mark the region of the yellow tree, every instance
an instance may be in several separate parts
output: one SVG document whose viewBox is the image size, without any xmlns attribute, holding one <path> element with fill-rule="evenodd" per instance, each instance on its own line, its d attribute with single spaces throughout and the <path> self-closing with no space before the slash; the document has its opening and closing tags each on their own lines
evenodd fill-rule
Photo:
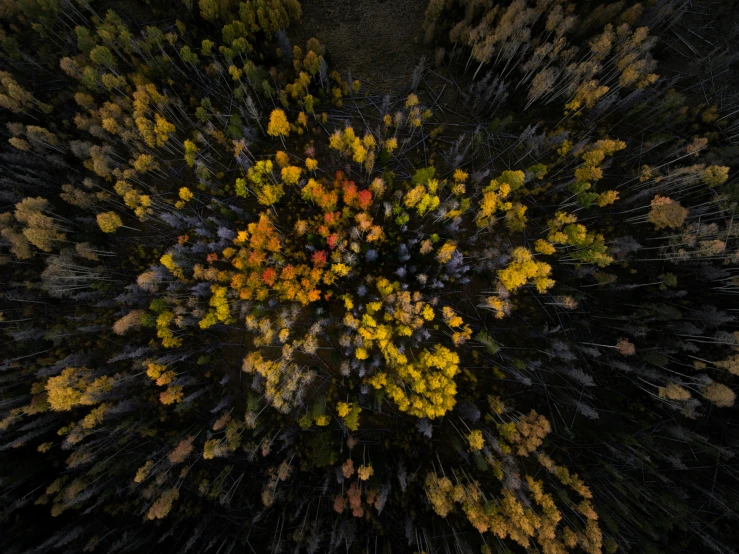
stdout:
<svg viewBox="0 0 739 554">
<path fill-rule="evenodd" d="M 114 212 L 105 212 L 97 215 L 97 221 L 98 225 L 103 232 L 107 233 L 111 233 L 115 232 L 118 228 L 122 226 L 122 221 L 120 217 Z"/>
<path fill-rule="evenodd" d="M 59 411 L 67 411 L 77 406 L 82 404 L 83 395 L 90 384 L 90 371 L 85 368 L 66 368 L 60 375 L 50 378 L 46 385 L 47 398 L 52 410 Z"/>
<path fill-rule="evenodd" d="M 549 278 L 551 271 L 551 265 L 534 260 L 531 252 L 525 248 L 520 247 L 513 250 L 513 261 L 504 269 L 498 272 L 498 277 L 505 288 L 510 292 L 514 292 L 519 288 L 531 282 L 536 286 L 538 292 L 543 293 L 553 286 L 555 282 Z"/>
<path fill-rule="evenodd" d="M 456 385 L 453 379 L 459 370 L 459 356 L 444 346 L 436 345 L 434 351 L 424 350 L 415 361 L 409 363 L 404 355 L 388 372 L 381 372 L 367 380 L 375 389 L 383 389 L 402 411 L 418 417 L 427 417 L 431 419 L 442 416 L 455 406 Z"/>
<path fill-rule="evenodd" d="M 271 136 L 277 137 L 278 136 L 289 136 L 290 127 L 284 111 L 280 109 L 276 109 L 271 112 L 267 133 Z"/>
</svg>

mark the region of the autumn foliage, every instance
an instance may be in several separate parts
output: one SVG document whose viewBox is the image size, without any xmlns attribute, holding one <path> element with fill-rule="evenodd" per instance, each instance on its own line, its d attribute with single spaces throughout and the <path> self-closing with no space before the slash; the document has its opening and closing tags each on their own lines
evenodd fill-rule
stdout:
<svg viewBox="0 0 739 554">
<path fill-rule="evenodd" d="M 7 0 L 0 9 L 2 165 L 0 184 L 0 260 L 4 275 L 0 311 L 4 355 L 0 361 L 0 523 L 2 552 L 542 552 L 730 552 L 735 544 L 736 379 L 739 375 L 737 192 L 737 98 L 730 46 L 736 39 L 727 8 L 671 2 L 574 2 L 567 0 L 429 1 L 422 30 L 410 18 L 390 22 L 395 3 L 379 3 L 361 23 L 378 45 L 354 74 L 333 62 L 363 52 L 357 32 L 340 56 L 298 27 L 317 13 L 294 0 L 78 2 Z M 421 33 L 433 54 L 400 80 L 392 47 Z M 354 23 L 352 17 L 322 31 L 332 44 Z M 379 67 L 389 82 L 387 95 L 370 74 Z"/>
</svg>

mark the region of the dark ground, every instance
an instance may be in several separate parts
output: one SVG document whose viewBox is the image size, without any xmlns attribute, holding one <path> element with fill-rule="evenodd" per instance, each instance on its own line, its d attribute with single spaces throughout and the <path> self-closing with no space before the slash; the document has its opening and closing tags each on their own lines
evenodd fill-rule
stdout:
<svg viewBox="0 0 739 554">
<path fill-rule="evenodd" d="M 297 37 L 297 44 L 304 44 L 308 38 L 315 37 L 327 48 L 329 67 L 340 71 L 345 79 L 347 71 L 351 71 L 352 77 L 366 82 L 374 93 L 388 93 L 403 94 L 410 86 L 413 69 L 417 66 L 422 56 L 426 55 L 426 67 L 433 65 L 433 50 L 424 44 L 422 27 L 427 0 L 302 0 L 302 26 Z"/>
<path fill-rule="evenodd" d="M 330 70 L 338 70 L 347 79 L 347 72 L 364 83 L 366 93 L 404 95 L 409 91 L 413 71 L 424 55 L 426 68 L 434 68 L 434 49 L 424 43 L 423 19 L 429 0 L 302 0 L 302 23 L 295 31 L 295 43 L 303 47 L 308 38 L 315 37 L 326 47 Z M 718 98 L 706 97 L 707 103 L 718 102 L 720 109 L 725 89 L 735 90 L 739 77 L 739 58 L 736 41 L 739 33 L 739 0 L 693 0 L 688 6 L 686 12 L 679 22 L 667 31 L 662 30 L 657 50 L 662 76 L 667 77 L 682 73 L 689 67 L 704 79 L 719 79 L 719 83 L 713 82 L 711 87 Z M 717 76 L 713 69 L 717 64 L 724 70 Z M 457 75 L 466 83 L 470 76 Z M 458 100 L 456 96 L 451 99 L 454 104 Z M 727 69 L 726 58 L 731 59 Z M 695 100 L 701 100 L 702 92 Z"/>
</svg>

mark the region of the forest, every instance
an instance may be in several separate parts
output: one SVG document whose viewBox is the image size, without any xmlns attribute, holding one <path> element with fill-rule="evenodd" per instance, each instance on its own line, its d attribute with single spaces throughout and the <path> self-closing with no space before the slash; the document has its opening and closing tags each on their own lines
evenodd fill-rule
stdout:
<svg viewBox="0 0 739 554">
<path fill-rule="evenodd" d="M 154 0 L 0 0 L 0 476 L 0 550 L 3 554 L 82 553 L 408 554 L 739 553 L 739 301 L 739 177 L 739 4 L 721 0 Z"/>
</svg>

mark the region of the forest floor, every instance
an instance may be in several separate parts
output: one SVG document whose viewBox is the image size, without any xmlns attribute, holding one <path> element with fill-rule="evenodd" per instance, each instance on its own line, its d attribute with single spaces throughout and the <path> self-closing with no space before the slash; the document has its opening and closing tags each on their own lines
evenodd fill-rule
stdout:
<svg viewBox="0 0 739 554">
<path fill-rule="evenodd" d="M 422 27 L 427 0 L 303 0 L 302 27 L 299 31 L 298 44 L 304 44 L 307 39 L 315 36 L 327 49 L 329 67 L 341 71 L 343 78 L 349 71 L 355 77 L 368 84 L 373 93 L 404 94 L 410 86 L 413 70 L 426 55 L 426 66 L 433 64 L 433 50 L 424 44 Z"/>
<path fill-rule="evenodd" d="M 388 94 L 403 96 L 410 91 L 413 70 L 425 55 L 425 68 L 434 68 L 435 51 L 424 43 L 423 21 L 428 0 L 302 0 L 302 24 L 295 31 L 294 42 L 302 47 L 309 38 L 316 37 L 327 49 L 327 56 L 331 70 L 338 70 L 345 79 L 348 74 L 361 80 L 370 94 Z M 682 20 L 661 40 L 657 50 L 664 76 L 678 74 L 686 62 L 704 68 L 707 80 L 716 77 L 711 71 L 715 58 L 735 50 L 729 43 L 739 25 L 739 0 L 694 0 Z M 739 81 L 738 65 L 735 60 L 730 71 L 720 76 L 722 82 L 715 88 L 722 89 Z M 443 100 L 456 104 L 460 98 L 447 92 Z M 465 83 L 469 83 L 470 75 L 454 75 Z M 435 86 L 442 83 L 432 77 Z M 688 22 L 694 29 L 687 29 Z"/>
</svg>

